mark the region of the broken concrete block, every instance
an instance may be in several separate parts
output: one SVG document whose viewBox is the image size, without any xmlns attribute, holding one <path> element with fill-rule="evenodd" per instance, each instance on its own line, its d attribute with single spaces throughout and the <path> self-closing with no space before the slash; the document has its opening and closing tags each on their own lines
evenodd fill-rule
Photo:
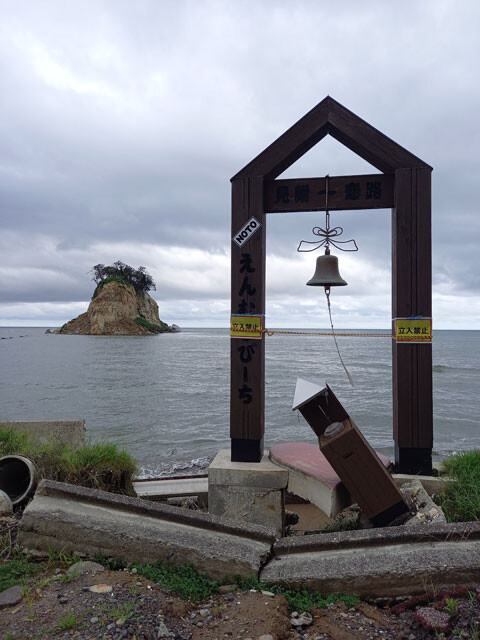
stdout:
<svg viewBox="0 0 480 640">
<path fill-rule="evenodd" d="M 261 570 L 260 580 L 272 583 L 287 583 L 293 587 L 305 587 L 325 593 L 336 592 L 358 595 L 362 598 L 393 597 L 423 593 L 427 584 L 440 584 L 449 590 L 461 587 L 473 588 L 477 584 L 480 567 L 480 522 L 440 525 L 425 525 L 413 528 L 393 527 L 286 538 L 274 544 L 274 559 Z"/>
<path fill-rule="evenodd" d="M 208 514 L 128 497 L 47 480 L 42 480 L 35 496 L 25 510 L 19 525 L 19 545 L 25 549 L 64 551 L 70 554 L 77 550 L 93 557 L 99 552 L 106 557 L 122 558 L 129 562 L 166 562 L 176 565 L 194 564 L 198 570 L 218 579 L 234 574 L 248 576 L 258 572 L 270 552 L 275 537 L 264 527 L 236 523 Z"/>
<path fill-rule="evenodd" d="M 83 446 L 85 439 L 85 420 L 62 420 L 46 421 L 36 420 L 34 421 L 2 421 L 1 423 L 4 428 L 25 432 L 34 440 L 43 444 L 47 443 L 64 444 L 74 449 Z"/>
<path fill-rule="evenodd" d="M 434 522 L 439 524 L 446 523 L 446 518 L 441 507 L 433 502 L 432 498 L 428 494 L 420 480 L 416 479 L 401 485 L 401 492 L 410 498 L 412 505 L 416 510 L 415 515 L 411 517 L 405 522 L 405 526 L 415 526 L 426 523 Z"/>
</svg>

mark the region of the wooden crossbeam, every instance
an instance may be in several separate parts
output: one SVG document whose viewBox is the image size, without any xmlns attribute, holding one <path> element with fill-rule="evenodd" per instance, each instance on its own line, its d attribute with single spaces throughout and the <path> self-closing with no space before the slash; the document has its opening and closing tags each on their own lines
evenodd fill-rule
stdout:
<svg viewBox="0 0 480 640">
<path fill-rule="evenodd" d="M 328 210 L 352 210 L 390 208 L 394 207 L 394 174 L 371 174 L 369 175 L 335 176 L 329 177 Z M 319 178 L 314 178 L 269 180 L 264 183 L 264 213 L 272 213 L 314 211 L 326 211 L 326 177 Z"/>
</svg>

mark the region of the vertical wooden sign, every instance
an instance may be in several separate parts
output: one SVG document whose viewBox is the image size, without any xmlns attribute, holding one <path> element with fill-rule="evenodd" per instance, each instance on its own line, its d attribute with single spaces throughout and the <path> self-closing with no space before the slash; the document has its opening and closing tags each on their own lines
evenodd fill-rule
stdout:
<svg viewBox="0 0 480 640">
<path fill-rule="evenodd" d="M 392 319 L 418 316 L 430 319 L 432 314 L 431 289 L 431 171 L 426 168 L 403 168 L 395 171 L 395 206 L 392 210 Z M 393 426 L 396 464 L 403 472 L 430 474 L 432 470 L 433 422 L 432 353 L 432 340 L 421 343 L 409 343 L 394 334 L 392 342 Z"/>
<path fill-rule="evenodd" d="M 233 180 L 232 186 L 231 305 L 231 386 L 230 415 L 231 461 L 259 462 L 263 454 L 264 421 L 265 407 L 264 381 L 265 343 L 264 334 L 255 332 L 252 338 L 238 337 L 239 331 L 233 330 L 238 317 L 242 317 L 242 327 L 247 328 L 249 315 L 258 323 L 258 318 L 263 319 L 265 312 L 265 240 L 266 228 L 263 210 L 263 180 L 256 178 Z"/>
</svg>

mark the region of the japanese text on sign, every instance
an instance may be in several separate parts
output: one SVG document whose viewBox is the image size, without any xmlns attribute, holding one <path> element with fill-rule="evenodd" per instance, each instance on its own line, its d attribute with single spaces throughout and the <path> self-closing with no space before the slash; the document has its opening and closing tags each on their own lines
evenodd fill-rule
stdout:
<svg viewBox="0 0 480 640">
<path fill-rule="evenodd" d="M 262 339 L 262 316 L 251 316 L 231 315 L 230 337 L 235 338 L 247 338 Z M 248 362 L 250 358 L 242 353 L 243 361 Z"/>
<path fill-rule="evenodd" d="M 420 343 L 428 343 L 432 342 L 432 318 L 419 318 L 398 318 L 394 319 L 394 338 L 397 342 Z"/>
</svg>

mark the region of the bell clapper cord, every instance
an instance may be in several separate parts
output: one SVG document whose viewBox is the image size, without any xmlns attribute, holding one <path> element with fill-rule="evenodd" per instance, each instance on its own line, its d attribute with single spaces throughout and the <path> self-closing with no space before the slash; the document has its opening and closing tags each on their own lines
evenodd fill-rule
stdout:
<svg viewBox="0 0 480 640">
<path fill-rule="evenodd" d="M 330 299 L 330 286 L 325 286 L 324 288 L 327 302 L 330 324 L 335 345 L 340 361 L 344 369 L 348 379 L 353 388 L 355 385 L 353 379 L 345 364 L 341 355 L 338 343 L 336 337 L 332 319 Z M 330 255 L 329 241 L 330 229 L 330 215 L 328 207 L 329 179 L 329 174 L 326 175 L 325 196 L 326 224 L 325 226 L 326 236 L 325 255 Z M 355 248 L 357 246 L 354 240 Z"/>
<path fill-rule="evenodd" d="M 296 250 L 302 252 L 306 251 L 310 252 L 323 246 L 325 247 L 325 255 L 330 255 L 330 244 L 343 251 L 358 251 L 358 248 L 355 240 L 341 241 L 331 239 L 336 238 L 343 233 L 343 227 L 330 228 L 330 216 L 328 199 L 329 195 L 329 175 L 325 175 L 325 212 L 326 216 L 325 229 L 316 226 L 312 230 L 313 234 L 324 239 L 317 242 L 313 242 L 301 241 Z M 355 386 L 353 379 L 346 366 L 341 355 L 333 323 L 331 311 L 330 296 L 330 283 L 325 283 L 324 288 L 326 296 L 331 329 L 336 349 L 341 363 L 344 369 L 351 386 Z M 305 245 L 316 245 L 309 248 L 302 248 Z M 338 245 L 346 245 L 349 247 L 340 246 Z M 353 242 L 353 248 L 350 247 Z"/>
<path fill-rule="evenodd" d="M 341 355 L 336 336 L 334 328 L 333 323 L 331 312 L 330 297 L 330 287 L 325 287 L 325 291 L 327 302 L 329 316 L 332 333 L 339 358 L 342 365 L 344 369 L 348 379 L 352 387 L 356 386 L 353 379 L 345 364 Z"/>
</svg>

